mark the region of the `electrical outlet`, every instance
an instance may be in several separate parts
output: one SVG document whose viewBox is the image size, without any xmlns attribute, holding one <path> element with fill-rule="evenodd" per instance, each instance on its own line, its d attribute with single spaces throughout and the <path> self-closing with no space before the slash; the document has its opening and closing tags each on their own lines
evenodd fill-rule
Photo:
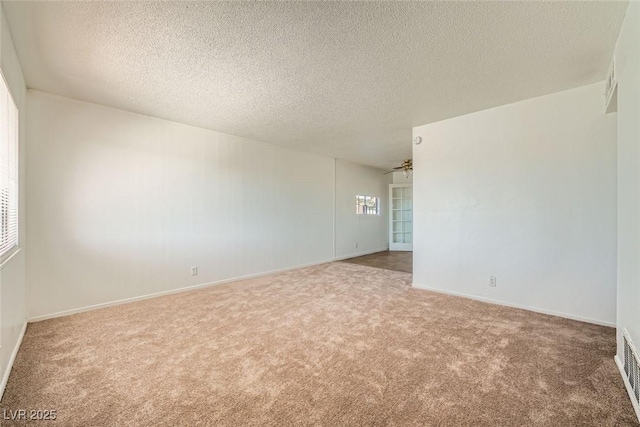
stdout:
<svg viewBox="0 0 640 427">
<path fill-rule="evenodd" d="M 489 286 L 492 287 L 496 287 L 497 283 L 496 277 L 494 276 L 490 276 L 489 282 Z"/>
<path fill-rule="evenodd" d="M 192 266 L 191 269 L 191 275 L 193 276 L 198 275 L 198 267 L 196 266 Z"/>
</svg>

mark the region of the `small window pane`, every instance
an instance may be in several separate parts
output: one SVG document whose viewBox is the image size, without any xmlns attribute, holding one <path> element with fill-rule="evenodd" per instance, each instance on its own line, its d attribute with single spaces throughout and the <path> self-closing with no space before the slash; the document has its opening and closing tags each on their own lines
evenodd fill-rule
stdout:
<svg viewBox="0 0 640 427">
<path fill-rule="evenodd" d="M 361 215 L 380 215 L 380 198 L 376 196 L 368 196 L 356 195 L 356 214 Z"/>
</svg>

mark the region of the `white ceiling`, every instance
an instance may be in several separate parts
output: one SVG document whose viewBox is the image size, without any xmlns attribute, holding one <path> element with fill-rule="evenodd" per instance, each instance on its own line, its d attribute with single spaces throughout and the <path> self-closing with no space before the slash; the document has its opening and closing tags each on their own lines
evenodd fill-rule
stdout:
<svg viewBox="0 0 640 427">
<path fill-rule="evenodd" d="M 604 79 L 627 2 L 338 2 L 334 3 L 160 2 L 139 3 L 3 2 L 28 86 L 35 89 L 256 139 L 381 167 L 392 166 L 411 156 L 411 127 L 467 113 L 595 82 Z"/>
</svg>

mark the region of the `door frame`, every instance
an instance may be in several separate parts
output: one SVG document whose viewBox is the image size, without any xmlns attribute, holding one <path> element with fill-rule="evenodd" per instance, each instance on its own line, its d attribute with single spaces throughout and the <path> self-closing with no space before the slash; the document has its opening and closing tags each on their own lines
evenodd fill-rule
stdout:
<svg viewBox="0 0 640 427">
<path fill-rule="evenodd" d="M 389 184 L 389 203 L 388 207 L 389 217 L 388 231 L 389 243 L 389 251 L 413 251 L 413 243 L 393 243 L 393 188 L 403 188 L 408 187 L 413 188 L 412 184 Z M 412 192 L 412 206 L 411 210 L 412 222 L 413 224 L 413 190 Z M 412 232 L 412 238 L 413 236 L 413 230 Z"/>
</svg>

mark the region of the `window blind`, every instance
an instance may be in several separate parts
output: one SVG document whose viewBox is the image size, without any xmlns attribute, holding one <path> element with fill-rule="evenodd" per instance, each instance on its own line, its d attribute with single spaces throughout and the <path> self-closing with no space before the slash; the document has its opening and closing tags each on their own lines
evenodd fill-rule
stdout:
<svg viewBox="0 0 640 427">
<path fill-rule="evenodd" d="M 18 111 L 4 79 L 0 77 L 0 260 L 4 259 L 12 250 L 18 246 Z"/>
</svg>

